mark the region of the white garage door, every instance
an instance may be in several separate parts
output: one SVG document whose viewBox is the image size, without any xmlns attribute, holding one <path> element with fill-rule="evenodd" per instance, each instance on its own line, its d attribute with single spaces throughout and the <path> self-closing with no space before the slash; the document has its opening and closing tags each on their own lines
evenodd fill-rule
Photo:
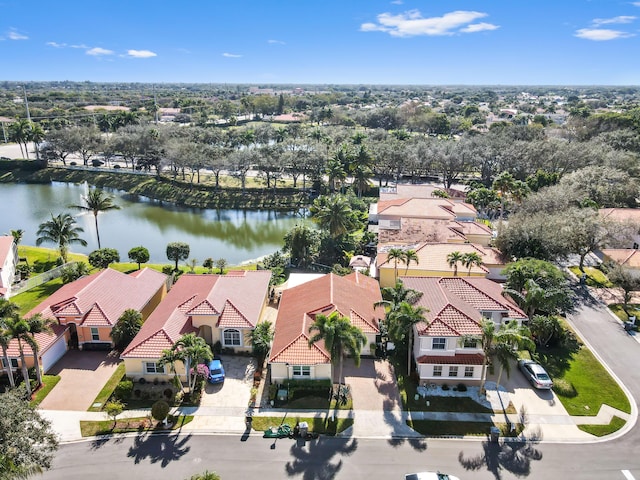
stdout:
<svg viewBox="0 0 640 480">
<path fill-rule="evenodd" d="M 66 340 L 63 334 L 45 353 L 42 354 L 42 368 L 45 373 L 66 353 L 67 349 Z"/>
</svg>

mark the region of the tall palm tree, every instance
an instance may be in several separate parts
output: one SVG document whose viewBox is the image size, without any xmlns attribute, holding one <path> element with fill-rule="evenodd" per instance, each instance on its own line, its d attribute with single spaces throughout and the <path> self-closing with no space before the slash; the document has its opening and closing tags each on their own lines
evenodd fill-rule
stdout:
<svg viewBox="0 0 640 480">
<path fill-rule="evenodd" d="M 86 196 L 82 195 L 83 204 L 79 205 L 71 205 L 68 207 L 91 212 L 94 216 L 98 247 L 99 250 L 101 246 L 98 224 L 98 214 L 101 212 L 120 209 L 120 206 L 113 203 L 114 198 L 112 195 L 106 194 L 103 190 L 95 189 L 91 189 Z"/>
<path fill-rule="evenodd" d="M 500 219 L 502 222 L 504 211 L 505 198 L 508 194 L 512 192 L 515 186 L 516 181 L 512 174 L 506 171 L 502 171 L 494 180 L 492 186 L 493 189 L 500 192 Z"/>
<path fill-rule="evenodd" d="M 27 137 L 27 140 L 33 142 L 36 154 L 36 158 L 38 159 L 40 158 L 39 151 L 39 147 L 42 142 L 45 138 L 45 134 L 44 130 L 40 124 L 32 123 L 30 125 L 30 130 Z"/>
<path fill-rule="evenodd" d="M 166 365 L 170 365 L 170 369 L 174 374 L 174 382 L 175 386 L 180 388 L 181 391 L 184 387 L 181 380 L 179 376 L 175 365 L 177 361 L 186 362 L 185 356 L 181 350 L 166 349 L 163 350 L 158 362 L 162 366 Z"/>
<path fill-rule="evenodd" d="M 342 195 L 331 195 L 333 196 L 321 197 L 315 200 L 311 208 L 312 218 L 320 227 L 329 231 L 330 236 L 334 239 L 339 236 L 349 232 L 355 225 L 356 221 L 354 217 L 354 213 L 346 198 Z"/>
<path fill-rule="evenodd" d="M 28 148 L 28 144 L 31 126 L 30 122 L 26 119 L 18 119 L 13 123 L 9 125 L 9 131 L 10 139 L 18 143 L 22 154 L 25 158 L 29 159 Z"/>
<path fill-rule="evenodd" d="M 339 376 L 338 381 L 342 384 L 342 376 L 343 358 L 347 354 L 352 356 L 357 367 L 360 365 L 360 356 L 362 349 L 367 342 L 367 338 L 364 334 L 361 329 L 351 324 L 348 318 L 340 316 L 340 314 L 336 311 L 327 316 L 323 315 L 317 315 L 315 320 L 308 330 L 311 335 L 308 342 L 310 346 L 323 339 L 325 348 L 330 354 L 332 369 L 332 382 L 333 380 L 333 367 L 337 361 L 339 367 Z"/>
<path fill-rule="evenodd" d="M 401 302 L 406 302 L 412 305 L 422 296 L 422 292 L 404 287 L 402 280 L 398 279 L 393 287 L 385 287 L 381 289 L 381 292 L 383 300 L 373 305 L 376 306 L 384 306 L 388 312 L 392 312 L 398 309 Z"/>
<path fill-rule="evenodd" d="M 468 276 L 470 276 L 470 273 L 473 266 L 481 266 L 483 263 L 483 258 L 479 253 L 475 252 L 471 252 L 463 254 L 462 259 L 462 263 L 464 267 L 468 269 Z"/>
<path fill-rule="evenodd" d="M 458 263 L 462 263 L 463 261 L 464 256 L 461 252 L 457 251 L 456 251 L 449 253 L 447 256 L 447 260 L 449 267 L 453 268 L 454 270 L 453 276 L 457 276 L 458 270 Z"/>
<path fill-rule="evenodd" d="M 535 345 L 531 339 L 528 329 L 519 325 L 515 320 L 504 324 L 498 330 L 494 321 L 488 320 L 484 320 L 481 324 L 481 335 L 468 337 L 479 342 L 484 353 L 482 377 L 480 391 L 484 393 L 488 365 L 492 356 L 498 354 L 497 357 L 501 364 L 502 369 L 509 370 L 508 360 L 514 356 L 509 357 L 508 349 L 517 353 L 517 349 L 527 349 L 531 351 L 535 350 Z"/>
<path fill-rule="evenodd" d="M 36 373 L 37 384 L 38 388 L 42 383 L 42 372 L 40 367 L 39 350 L 40 350 L 39 345 L 35 337 L 36 334 L 51 331 L 51 325 L 52 321 L 49 319 L 45 319 L 41 314 L 36 314 L 26 319 L 29 329 L 28 331 L 29 337 L 25 340 L 32 349 L 34 357 L 34 365 Z"/>
<path fill-rule="evenodd" d="M 405 257 L 405 251 L 399 248 L 391 248 L 387 253 L 387 262 L 394 260 L 394 281 L 397 281 L 398 276 L 397 275 L 397 267 L 398 261 L 403 262 Z"/>
<path fill-rule="evenodd" d="M 401 302 L 396 310 L 391 312 L 388 316 L 389 329 L 391 336 L 396 342 L 405 343 L 407 350 L 407 374 L 411 374 L 411 361 L 413 342 L 413 334 L 414 326 L 418 323 L 426 321 L 424 314 L 429 311 L 424 307 L 420 306 L 414 306 L 407 302 Z"/>
<path fill-rule="evenodd" d="M 202 362 L 210 362 L 213 357 L 210 346 L 208 346 L 203 338 L 197 336 L 193 333 L 189 333 L 184 335 L 174 343 L 171 349 L 175 352 L 180 352 L 183 356 L 189 388 L 191 392 L 195 383 L 196 375 L 191 376 L 192 365 Z"/>
<path fill-rule="evenodd" d="M 10 230 L 10 234 L 13 236 L 15 244 L 18 246 L 22 239 L 24 234 L 24 230 L 20 229 L 15 229 L 17 230 Z"/>
<path fill-rule="evenodd" d="M 9 344 L 12 338 L 12 335 L 4 322 L 5 319 L 14 317 L 18 311 L 18 306 L 14 303 L 4 298 L 0 298 L 0 346 L 2 349 L 4 361 L 7 367 L 7 373 L 9 381 L 11 387 L 15 387 L 15 382 L 8 354 L 8 350 Z"/>
<path fill-rule="evenodd" d="M 538 310 L 549 314 L 553 314 L 557 312 L 562 301 L 566 294 L 565 289 L 552 287 L 545 288 L 541 286 L 533 279 L 527 279 L 524 286 L 524 292 L 509 288 L 503 289 L 503 295 L 509 295 L 524 311 L 528 318 L 532 319 Z"/>
<path fill-rule="evenodd" d="M 67 258 L 68 248 L 70 244 L 79 244 L 86 247 L 87 242 L 78 235 L 84 231 L 83 228 L 76 226 L 76 221 L 69 213 L 62 213 L 56 216 L 51 215 L 51 220 L 44 222 L 40 224 L 37 233 L 36 245 L 39 246 L 45 242 L 49 242 L 57 244 L 62 259 L 66 264 Z"/>
<path fill-rule="evenodd" d="M 419 264 L 419 258 L 416 251 L 412 249 L 411 249 L 404 251 L 403 262 L 404 264 L 405 262 L 405 276 L 407 275 L 409 266 L 412 261 L 417 265 Z"/>
<path fill-rule="evenodd" d="M 269 321 L 264 321 L 257 324 L 255 328 L 248 333 L 247 337 L 252 346 L 253 353 L 256 357 L 258 365 L 261 368 L 268 353 L 271 347 L 271 343 L 274 337 L 274 332 L 272 328 L 272 323 Z"/>
<path fill-rule="evenodd" d="M 19 349 L 21 364 L 21 368 L 24 381 L 28 396 L 30 396 L 32 392 L 24 352 L 23 342 L 28 343 L 32 340 L 29 335 L 29 325 L 27 321 L 17 315 L 13 315 L 13 316 L 5 318 L 4 323 L 9 334 L 12 338 L 17 340 Z"/>
</svg>

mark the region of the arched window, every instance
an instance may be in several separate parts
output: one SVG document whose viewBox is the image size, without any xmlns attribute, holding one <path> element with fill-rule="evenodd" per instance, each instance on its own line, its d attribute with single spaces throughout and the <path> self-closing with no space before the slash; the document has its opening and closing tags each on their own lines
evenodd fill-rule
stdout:
<svg viewBox="0 0 640 480">
<path fill-rule="evenodd" d="M 238 346 L 242 346 L 242 339 L 240 331 L 236 329 L 227 329 L 223 331 L 223 346 L 231 347 Z"/>
</svg>

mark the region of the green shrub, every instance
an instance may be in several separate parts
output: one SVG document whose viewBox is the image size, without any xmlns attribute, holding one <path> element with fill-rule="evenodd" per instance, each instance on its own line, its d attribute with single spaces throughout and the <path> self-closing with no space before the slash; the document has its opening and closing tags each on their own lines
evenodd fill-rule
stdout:
<svg viewBox="0 0 640 480">
<path fill-rule="evenodd" d="M 554 379 L 553 391 L 557 394 L 564 397 L 571 398 L 576 397 L 578 393 L 572 383 L 564 379 Z"/>
<path fill-rule="evenodd" d="M 121 380 L 117 385 L 114 390 L 114 395 L 116 399 L 121 400 L 127 400 L 131 398 L 133 391 L 133 382 L 130 380 Z"/>
</svg>

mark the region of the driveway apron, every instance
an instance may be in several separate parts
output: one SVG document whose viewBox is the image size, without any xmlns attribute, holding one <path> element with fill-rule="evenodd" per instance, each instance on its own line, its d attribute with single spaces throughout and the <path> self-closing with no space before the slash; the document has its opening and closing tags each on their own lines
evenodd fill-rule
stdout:
<svg viewBox="0 0 640 480">
<path fill-rule="evenodd" d="M 100 391 L 116 370 L 119 362 L 119 358 L 106 352 L 69 350 L 54 366 L 48 373 L 60 376 L 60 381 L 40 404 L 39 408 L 45 410 L 59 410 L 86 411 L 91 405 Z"/>
</svg>

